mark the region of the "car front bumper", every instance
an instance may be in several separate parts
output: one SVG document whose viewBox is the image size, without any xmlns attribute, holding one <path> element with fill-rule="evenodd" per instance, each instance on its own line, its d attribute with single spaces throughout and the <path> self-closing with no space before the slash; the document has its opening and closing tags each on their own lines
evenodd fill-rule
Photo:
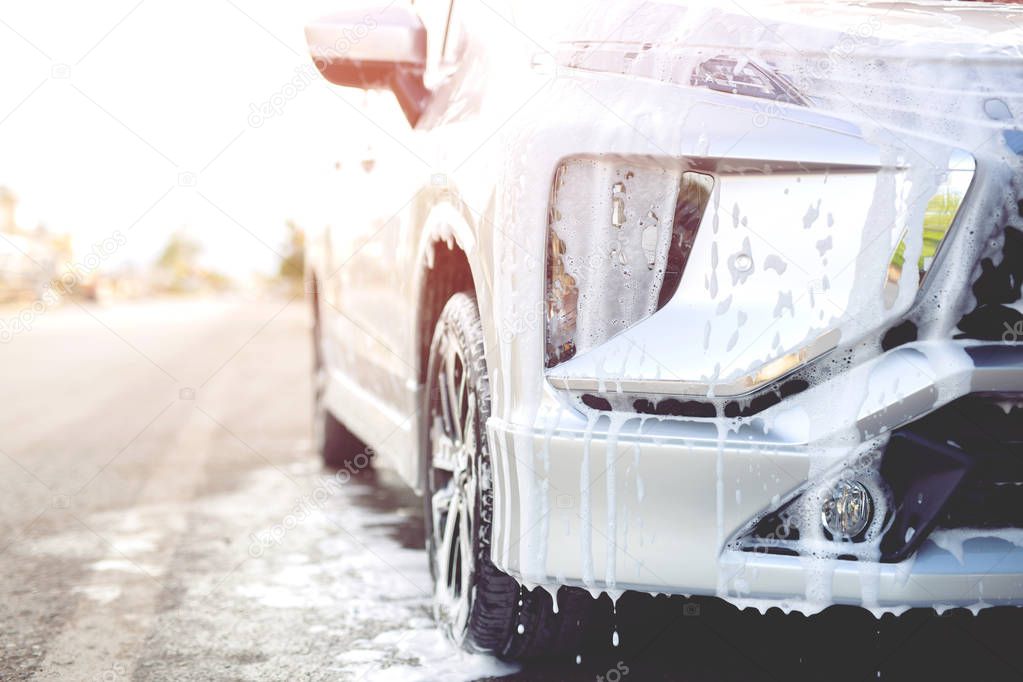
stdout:
<svg viewBox="0 0 1023 682">
<path fill-rule="evenodd" d="M 584 586 L 594 592 L 632 590 L 660 593 L 718 595 L 739 604 L 818 610 L 834 603 L 892 610 L 916 606 L 967 606 L 1023 603 L 1023 533 L 975 534 L 957 549 L 927 541 L 911 558 L 896 564 L 764 554 L 734 550 L 729 541 L 820 473 L 822 460 L 838 466 L 858 445 L 821 446 L 839 433 L 858 432 L 861 442 L 889 432 L 969 393 L 1018 393 L 1023 385 L 1023 345 L 954 341 L 931 341 L 906 344 L 784 401 L 733 430 L 734 422 L 578 410 L 564 405 L 555 389 L 548 387 L 532 424 L 516 424 L 494 418 L 488 423 L 495 492 L 492 556 L 496 565 L 525 584 Z M 868 384 L 873 390 L 855 412 L 836 411 L 828 424 L 805 424 L 803 405 L 824 404 Z"/>
</svg>

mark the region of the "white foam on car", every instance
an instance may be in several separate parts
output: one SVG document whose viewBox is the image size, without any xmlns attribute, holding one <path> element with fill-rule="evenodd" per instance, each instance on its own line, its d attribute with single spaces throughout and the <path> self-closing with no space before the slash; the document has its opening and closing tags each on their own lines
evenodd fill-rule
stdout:
<svg viewBox="0 0 1023 682">
<path fill-rule="evenodd" d="M 677 73 L 690 73 L 700 56 L 688 46 L 703 46 L 705 56 L 719 48 L 772 64 L 815 98 L 815 108 L 855 122 L 878 149 L 885 168 L 877 174 L 873 197 L 860 229 L 862 248 L 854 255 L 836 253 L 832 239 L 840 217 L 817 205 L 807 207 L 805 234 L 821 264 L 833 272 L 850 269 L 853 298 L 836 307 L 826 297 L 837 272 L 823 279 L 823 291 L 799 299 L 791 290 L 779 290 L 778 315 L 812 312 L 822 326 L 837 329 L 848 354 L 825 363 L 810 379 L 824 388 L 833 370 L 879 354 L 876 327 L 880 321 L 905 317 L 917 294 L 910 277 L 902 279 L 893 307 L 886 310 L 880 289 L 900 227 L 905 230 L 906 262 L 914 262 L 923 247 L 922 213 L 954 148 L 967 150 L 982 164 L 1019 162 L 998 133 L 1016 124 L 983 118 L 980 103 L 993 92 L 1021 112 L 1020 31 L 1006 22 L 1003 31 L 978 33 L 963 24 L 964 10 L 947 4 L 924 25 L 918 9 L 814 2 L 780 2 L 771 0 L 741 12 L 713 2 L 600 3 L 593 12 L 547 7 L 536 15 L 547 24 L 525 24 L 539 32 L 555 25 L 558 12 L 585 17 L 592 36 L 640 37 L 651 48 L 632 64 L 637 77 L 668 81 Z M 542 295 L 543 265 L 529 254 L 542 253 L 545 220 L 535 196 L 547 196 L 549 179 L 530 176 L 528 160 L 543 155 L 532 140 L 534 131 L 528 125 L 503 132 L 502 143 L 518 152 L 505 160 L 509 184 L 496 199 L 512 223 L 501 227 L 516 239 L 493 239 L 494 308 L 499 316 L 525 309 Z M 810 450 L 810 478 L 822 476 L 856 453 L 862 436 L 852 426 L 836 431 L 833 424 L 855 425 L 858 414 L 879 400 L 880 390 L 891 396 L 907 390 L 894 382 L 874 385 L 866 372 L 832 390 L 824 389 L 815 402 L 797 400 L 764 428 L 805 430 Z M 974 237 L 955 240 L 942 261 L 930 299 L 911 315 L 924 339 L 945 339 L 973 302 L 969 289 L 978 255 L 998 240 L 998 220 L 973 225 Z M 494 416 L 510 423 L 534 424 L 544 388 L 531 378 L 542 375 L 543 324 L 498 345 L 503 372 L 495 372 Z M 603 586 L 595 582 L 591 529 L 601 524 L 610 545 L 608 557 L 618 552 L 619 520 L 614 510 L 603 521 L 593 518 L 589 481 L 599 478 L 590 444 L 597 418 L 591 409 L 586 428 L 582 466 L 579 472 L 582 578 L 595 596 L 614 583 L 614 560 L 607 562 Z M 806 503 L 800 524 L 806 581 L 805 598 L 781 603 L 809 613 L 829 604 L 835 552 L 821 536 L 818 507 Z M 686 120 L 661 121 L 657 109 L 623 95 L 602 105 L 618 114 L 607 118 L 607 150 L 645 146 L 643 130 L 685 129 Z M 723 317 L 734 303 L 721 292 L 720 272 L 706 281 L 707 296 L 718 303 L 720 321 L 699 330 L 703 347 L 715 347 L 721 333 L 727 346 L 741 345 L 746 335 L 762 333 L 747 321 L 748 309 Z M 520 562 L 532 580 L 546 575 L 544 547 L 550 540 L 546 524 L 523 525 L 530 537 L 521 541 Z M 554 493 L 545 485 L 546 467 L 534 478 L 519 468 L 519 492 L 537 514 L 547 515 L 550 503 L 531 504 Z M 877 544 L 862 549 L 861 574 L 863 603 L 868 606 L 878 598 Z M 759 206 L 730 205 L 726 211 L 735 217 L 732 228 L 721 226 L 721 196 L 716 187 L 708 211 L 712 232 L 741 228 L 746 215 L 756 215 Z M 774 252 L 749 276 L 748 285 L 770 288 L 785 266 Z M 641 341 L 628 363 L 644 367 L 648 376 L 661 376 L 662 366 Z M 712 141 L 697 130 L 688 130 L 692 143 L 680 136 L 678 151 L 689 154 L 707 153 Z M 720 540 L 731 530 L 723 526 L 724 470 L 719 461 L 716 514 Z M 775 336 L 767 355 L 783 356 L 808 340 Z M 964 371 L 939 388 L 940 401 L 962 395 Z M 751 366 L 723 367 L 720 363 L 706 374 L 714 382 L 751 370 Z M 718 419 L 720 461 L 738 422 Z M 567 95 L 574 81 L 586 82 L 585 74 L 556 79 L 551 91 Z M 605 463 L 612 508 L 616 461 L 609 445 Z M 607 359 L 596 354 L 593 371 L 606 391 Z M 930 362 L 950 361 L 967 368 L 968 357 L 954 354 L 949 358 L 929 357 Z M 719 595 L 741 605 L 746 603 L 723 582 Z M 637 474 L 636 519 L 643 513 L 642 483 Z M 721 570 L 740 586 L 743 570 Z M 532 461 L 530 446 L 516 456 Z M 1015 199 L 1014 189 L 1006 189 L 1006 203 Z M 900 20 L 916 11 L 917 22 Z M 599 306 L 599 301 L 581 301 L 580 306 Z M 658 422 L 676 421 L 670 417 L 651 417 Z M 844 48 L 852 35 L 852 53 Z M 883 434 L 872 446 L 884 445 Z M 573 129 L 561 131 L 570 140 Z"/>
</svg>

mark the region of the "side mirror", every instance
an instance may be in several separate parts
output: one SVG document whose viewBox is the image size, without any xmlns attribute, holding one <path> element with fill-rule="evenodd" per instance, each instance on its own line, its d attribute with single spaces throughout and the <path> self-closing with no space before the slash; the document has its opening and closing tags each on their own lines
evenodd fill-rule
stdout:
<svg viewBox="0 0 1023 682">
<path fill-rule="evenodd" d="M 365 89 L 389 89 L 393 91 L 405 115 L 414 127 L 422 112 L 429 94 L 422 81 L 426 63 L 426 31 L 419 17 L 409 8 L 391 3 L 385 6 L 360 10 L 346 10 L 311 23 L 304 28 L 311 56 L 321 74 L 331 83 Z"/>
</svg>

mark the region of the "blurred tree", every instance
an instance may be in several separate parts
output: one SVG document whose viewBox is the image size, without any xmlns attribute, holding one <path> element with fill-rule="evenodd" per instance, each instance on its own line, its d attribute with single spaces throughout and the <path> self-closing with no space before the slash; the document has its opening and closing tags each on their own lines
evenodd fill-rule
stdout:
<svg viewBox="0 0 1023 682">
<path fill-rule="evenodd" d="M 301 281 L 303 277 L 304 269 L 305 236 L 303 230 L 293 222 L 289 220 L 286 224 L 288 233 L 284 248 L 283 257 L 279 269 L 279 276 L 286 280 Z"/>
<path fill-rule="evenodd" d="M 198 266 L 198 261 L 202 248 L 199 242 L 182 230 L 177 230 L 171 234 L 166 245 L 157 260 L 157 268 L 164 273 L 164 286 L 173 291 L 185 291 L 196 288 L 196 277 Z"/>
<path fill-rule="evenodd" d="M 169 238 L 157 262 L 158 267 L 171 271 L 178 275 L 187 275 L 194 269 L 202 249 L 200 244 L 182 231 L 175 231 Z"/>
</svg>

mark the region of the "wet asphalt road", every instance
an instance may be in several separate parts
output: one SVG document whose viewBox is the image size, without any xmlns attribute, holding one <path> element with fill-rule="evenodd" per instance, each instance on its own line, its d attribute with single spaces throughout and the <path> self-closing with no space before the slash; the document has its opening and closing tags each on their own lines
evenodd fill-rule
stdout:
<svg viewBox="0 0 1023 682">
<path fill-rule="evenodd" d="M 50 310 L 33 320 L 33 328 L 0 345 L 3 397 L 0 412 L 0 679 L 89 680 L 410 680 L 521 679 L 525 680 L 904 679 L 1023 679 L 1023 622 L 1014 610 L 988 611 L 977 617 L 916 612 L 880 621 L 854 610 L 831 610 L 817 617 L 741 614 L 712 600 L 623 597 L 616 617 L 622 645 L 610 647 L 610 621 L 597 619 L 579 665 L 570 660 L 520 668 L 454 650 L 438 635 L 431 621 L 419 501 L 386 472 L 360 471 L 356 475 L 322 470 L 310 448 L 307 307 L 303 300 L 170 301 Z"/>
</svg>

